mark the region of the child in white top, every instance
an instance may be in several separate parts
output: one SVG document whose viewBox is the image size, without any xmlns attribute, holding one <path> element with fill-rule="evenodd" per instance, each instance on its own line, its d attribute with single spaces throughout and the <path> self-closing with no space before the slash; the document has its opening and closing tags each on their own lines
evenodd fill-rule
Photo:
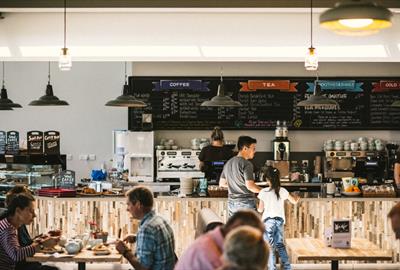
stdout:
<svg viewBox="0 0 400 270">
<path fill-rule="evenodd" d="M 275 259 L 275 251 L 278 252 L 284 270 L 290 270 L 291 268 L 286 248 L 284 244 L 284 235 L 283 237 L 285 219 L 284 202 L 286 199 L 295 204 L 299 201 L 299 197 L 291 195 L 286 189 L 281 187 L 279 170 L 270 166 L 262 169 L 263 181 L 267 181 L 270 186 L 261 190 L 258 196 L 260 200 L 258 208 L 259 213 L 263 212 L 262 219 L 265 225 L 264 239 L 270 244 L 271 249 L 269 254 L 268 267 L 269 270 L 276 270 Z"/>
</svg>

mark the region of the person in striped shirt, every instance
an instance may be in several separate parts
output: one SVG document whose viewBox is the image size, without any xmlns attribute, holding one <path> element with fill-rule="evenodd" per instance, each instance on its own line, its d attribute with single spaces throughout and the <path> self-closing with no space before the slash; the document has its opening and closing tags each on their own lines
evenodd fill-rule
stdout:
<svg viewBox="0 0 400 270">
<path fill-rule="evenodd" d="M 57 238 L 47 237 L 43 238 L 39 238 L 31 243 L 30 245 L 25 246 L 21 246 L 18 240 L 17 231 L 22 225 L 30 225 L 36 216 L 34 211 L 35 207 L 35 202 L 32 195 L 26 193 L 22 193 L 13 195 L 7 207 L 6 213 L 4 214 L 4 218 L 0 220 L 0 270 L 15 270 L 16 263 L 25 260 L 26 257 L 31 256 L 36 252 L 40 251 L 44 247 L 53 247 L 57 242 Z M 29 269 L 28 267 L 23 269 Z"/>
</svg>

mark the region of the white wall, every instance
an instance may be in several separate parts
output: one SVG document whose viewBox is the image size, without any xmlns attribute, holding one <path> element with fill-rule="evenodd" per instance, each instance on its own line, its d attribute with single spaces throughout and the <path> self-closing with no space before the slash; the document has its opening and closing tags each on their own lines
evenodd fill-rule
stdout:
<svg viewBox="0 0 400 270">
<path fill-rule="evenodd" d="M 74 62 L 72 70 L 68 72 L 60 72 L 53 62 L 52 81 L 55 93 L 58 97 L 67 100 L 71 105 L 67 107 L 32 107 L 27 105 L 30 101 L 43 95 L 47 81 L 47 62 L 6 62 L 6 87 L 12 100 L 21 104 L 24 108 L 11 111 L 0 111 L 0 130 L 17 130 L 21 132 L 24 139 L 27 131 L 32 129 L 45 130 L 55 129 L 61 131 L 61 153 L 73 154 L 73 160 L 68 161 L 68 168 L 76 170 L 79 178 L 89 176 L 91 168 L 100 168 L 101 163 L 112 158 L 112 141 L 111 130 L 116 129 L 127 129 L 127 110 L 123 108 L 104 107 L 104 103 L 120 94 L 123 82 L 123 64 L 110 62 Z M 149 76 L 179 75 L 184 76 L 196 75 L 201 76 L 208 76 L 219 75 L 220 64 L 223 64 L 225 76 L 311 76 L 304 71 L 301 63 L 166 63 L 134 63 L 132 71 L 134 75 Z M 356 138 L 360 136 L 377 137 L 387 140 L 400 140 L 400 131 L 289 131 L 293 151 L 319 151 L 324 140 L 330 138 Z M 400 64 L 396 63 L 375 64 L 357 63 L 324 63 L 321 67 L 321 76 L 400 76 Z M 269 151 L 273 131 L 226 131 L 226 138 L 236 140 L 239 135 L 245 134 L 258 138 L 258 151 Z M 180 146 L 190 146 L 190 138 L 197 137 L 209 137 L 210 131 L 158 131 L 156 137 L 175 138 Z M 78 161 L 79 154 L 96 154 L 97 161 Z"/>
</svg>

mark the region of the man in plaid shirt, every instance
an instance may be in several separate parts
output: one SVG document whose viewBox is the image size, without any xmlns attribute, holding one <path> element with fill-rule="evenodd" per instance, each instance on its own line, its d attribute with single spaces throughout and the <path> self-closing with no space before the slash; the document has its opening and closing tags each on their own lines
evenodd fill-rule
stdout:
<svg viewBox="0 0 400 270">
<path fill-rule="evenodd" d="M 127 192 L 127 211 L 136 219 L 141 220 L 138 231 L 137 236 L 128 236 L 122 241 L 118 241 L 116 245 L 117 250 L 128 260 L 135 270 L 149 269 L 154 270 L 172 270 L 176 262 L 174 248 L 174 237 L 172 229 L 166 221 L 160 216 L 156 215 L 153 209 L 153 193 L 147 188 L 142 186 L 138 186 Z M 124 242 L 134 243 L 137 239 L 135 256 Z"/>
</svg>

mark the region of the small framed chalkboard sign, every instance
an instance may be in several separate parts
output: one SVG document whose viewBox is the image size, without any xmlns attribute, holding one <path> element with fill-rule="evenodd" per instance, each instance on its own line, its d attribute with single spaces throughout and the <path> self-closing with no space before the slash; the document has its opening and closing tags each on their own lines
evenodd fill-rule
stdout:
<svg viewBox="0 0 400 270">
<path fill-rule="evenodd" d="M 0 154 L 5 154 L 6 150 L 6 132 L 4 131 L 0 131 Z"/>
<path fill-rule="evenodd" d="M 9 154 L 18 154 L 19 152 L 19 132 L 17 131 L 8 131 L 7 134 L 7 142 L 6 153 Z"/>
<path fill-rule="evenodd" d="M 57 187 L 62 188 L 71 189 L 75 188 L 75 171 L 71 170 L 67 170 L 60 172 L 56 177 L 56 179 Z"/>
<path fill-rule="evenodd" d="M 44 152 L 47 154 L 60 154 L 60 133 L 57 131 L 47 131 L 45 132 L 44 133 Z"/>
<path fill-rule="evenodd" d="M 41 131 L 31 131 L 27 132 L 27 145 L 28 153 L 31 154 L 43 154 L 44 147 L 43 144 L 43 132 Z"/>
</svg>

